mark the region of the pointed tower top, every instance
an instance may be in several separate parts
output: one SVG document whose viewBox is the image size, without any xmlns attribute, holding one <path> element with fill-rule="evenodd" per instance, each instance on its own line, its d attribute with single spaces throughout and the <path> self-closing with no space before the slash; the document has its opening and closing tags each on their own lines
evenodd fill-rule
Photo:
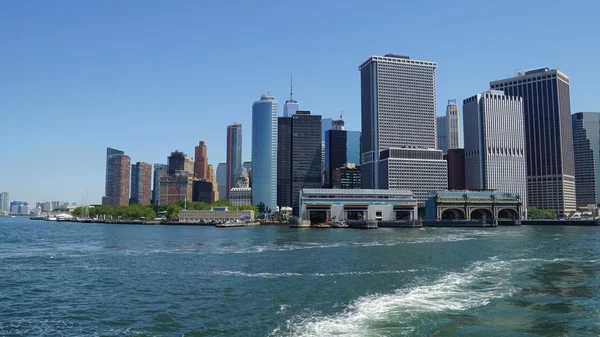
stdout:
<svg viewBox="0 0 600 337">
<path fill-rule="evenodd" d="M 293 101 L 293 75 L 294 74 L 290 73 L 290 101 Z"/>
</svg>

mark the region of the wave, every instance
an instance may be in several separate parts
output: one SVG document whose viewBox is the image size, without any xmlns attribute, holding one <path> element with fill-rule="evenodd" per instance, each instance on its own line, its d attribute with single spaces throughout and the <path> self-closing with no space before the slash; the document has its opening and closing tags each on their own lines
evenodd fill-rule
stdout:
<svg viewBox="0 0 600 337">
<path fill-rule="evenodd" d="M 531 267 L 531 263 L 539 263 L 540 259 L 504 261 L 494 259 L 474 263 L 461 272 L 451 272 L 432 284 L 416 286 L 411 288 L 397 290 L 395 293 L 372 295 L 359 298 L 353 302 L 342 312 L 335 315 L 325 316 L 314 313 L 307 317 L 295 316 L 286 321 L 285 325 L 274 330 L 269 336 L 360 336 L 378 333 L 372 330 L 380 326 L 385 329 L 384 334 L 389 334 L 389 329 L 394 328 L 394 334 L 411 334 L 420 316 L 427 313 L 450 311 L 461 311 L 480 306 L 484 306 L 494 299 L 510 296 L 519 290 L 511 284 L 509 274 L 517 273 Z"/>
<path fill-rule="evenodd" d="M 240 276 L 244 277 L 267 278 L 292 277 L 308 276 L 311 277 L 324 277 L 356 275 L 367 275 L 390 274 L 412 273 L 418 271 L 415 269 L 411 269 L 409 270 L 394 270 L 372 271 L 353 271 L 349 272 L 329 273 L 312 273 L 304 274 L 291 272 L 277 273 L 271 273 L 267 272 L 261 273 L 247 273 L 239 271 L 231 271 L 229 270 L 212 272 L 211 275 L 228 276 Z"/>
</svg>

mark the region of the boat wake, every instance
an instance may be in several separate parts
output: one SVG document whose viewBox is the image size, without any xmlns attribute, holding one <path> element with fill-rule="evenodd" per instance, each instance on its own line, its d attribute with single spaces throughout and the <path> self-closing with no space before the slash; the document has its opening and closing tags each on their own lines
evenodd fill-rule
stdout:
<svg viewBox="0 0 600 337">
<path fill-rule="evenodd" d="M 418 286 L 399 290 L 391 294 L 365 296 L 357 299 L 342 312 L 335 315 L 325 315 L 313 314 L 308 317 L 295 316 L 287 320 L 285 324 L 274 330 L 269 336 L 349 336 L 414 334 L 419 320 L 428 313 L 462 311 L 489 304 L 493 299 L 510 296 L 520 290 L 510 283 L 511 275 L 524 271 L 534 263 L 540 263 L 540 260 L 524 260 L 502 261 L 493 259 L 474 263 L 461 272 L 451 272 L 432 284 Z"/>
</svg>

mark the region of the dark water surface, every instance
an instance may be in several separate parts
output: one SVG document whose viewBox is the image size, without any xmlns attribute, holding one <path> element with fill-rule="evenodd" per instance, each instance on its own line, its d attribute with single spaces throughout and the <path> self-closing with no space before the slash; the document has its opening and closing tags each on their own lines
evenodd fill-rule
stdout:
<svg viewBox="0 0 600 337">
<path fill-rule="evenodd" d="M 600 228 L 582 227 L 502 227 L 487 229 L 387 229 L 369 230 L 329 229 L 292 229 L 280 227 L 226 228 L 175 226 L 139 226 L 55 223 L 15 218 L 0 218 L 0 336 L 456 336 L 600 336 Z"/>
</svg>

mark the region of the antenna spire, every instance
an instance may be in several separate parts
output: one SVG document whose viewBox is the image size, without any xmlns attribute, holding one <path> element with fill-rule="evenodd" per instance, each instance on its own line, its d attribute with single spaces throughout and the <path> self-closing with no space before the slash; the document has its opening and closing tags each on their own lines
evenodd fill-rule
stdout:
<svg viewBox="0 0 600 337">
<path fill-rule="evenodd" d="M 290 73 L 290 101 L 293 101 L 293 75 L 294 74 Z"/>
</svg>

